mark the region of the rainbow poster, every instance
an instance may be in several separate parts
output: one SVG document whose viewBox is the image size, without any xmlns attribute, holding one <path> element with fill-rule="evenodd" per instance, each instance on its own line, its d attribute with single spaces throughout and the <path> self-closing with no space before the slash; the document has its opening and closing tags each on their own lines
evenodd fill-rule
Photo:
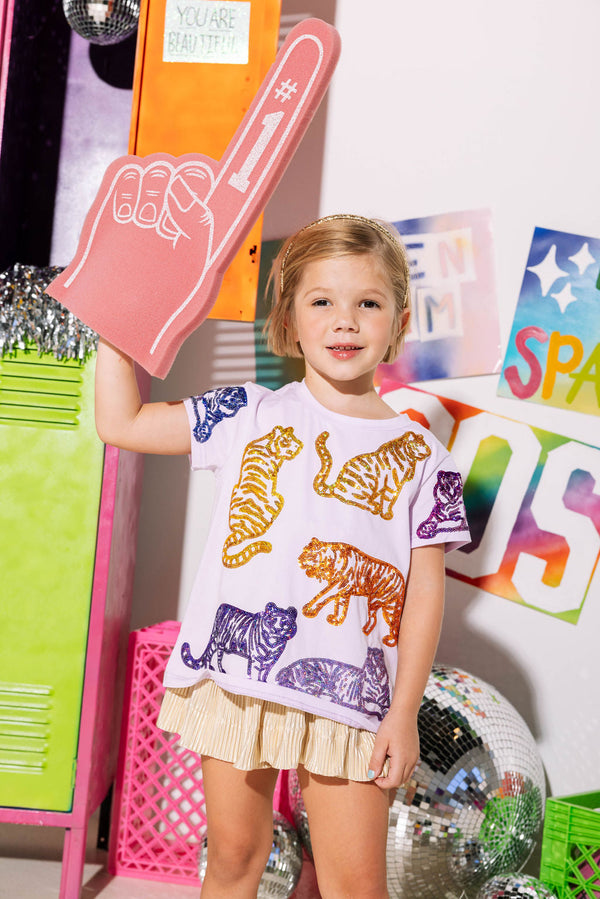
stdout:
<svg viewBox="0 0 600 899">
<path fill-rule="evenodd" d="M 494 373 L 500 371 L 501 361 L 500 338 L 495 280 L 491 218 L 489 210 L 464 211 L 394 222 L 404 240 L 410 263 L 413 314 L 404 349 L 395 363 L 379 366 L 378 381 L 387 378 L 408 382 Z"/>
<path fill-rule="evenodd" d="M 498 394 L 600 416 L 600 240 L 557 231 L 535 228 L 498 389 Z"/>
<path fill-rule="evenodd" d="M 450 450 L 463 478 L 465 502 L 473 543 L 448 555 L 447 574 L 483 590 L 576 625 L 584 603 L 600 599 L 600 449 L 596 447 L 386 379 L 379 390 L 390 406 L 429 427 Z"/>
</svg>

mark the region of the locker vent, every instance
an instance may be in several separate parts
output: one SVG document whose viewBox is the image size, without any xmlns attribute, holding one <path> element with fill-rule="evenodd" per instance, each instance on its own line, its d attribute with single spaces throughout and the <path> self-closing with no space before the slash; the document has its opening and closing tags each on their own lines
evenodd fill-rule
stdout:
<svg viewBox="0 0 600 899">
<path fill-rule="evenodd" d="M 33 359 L 8 357 L 0 360 L 0 424 L 72 430 L 78 426 L 83 378 L 83 366 L 78 363 L 63 363 Z"/>
<path fill-rule="evenodd" d="M 51 721 L 53 688 L 45 685 L 0 682 L 0 771 L 8 771 L 31 774 L 42 773 L 47 763 Z"/>
</svg>

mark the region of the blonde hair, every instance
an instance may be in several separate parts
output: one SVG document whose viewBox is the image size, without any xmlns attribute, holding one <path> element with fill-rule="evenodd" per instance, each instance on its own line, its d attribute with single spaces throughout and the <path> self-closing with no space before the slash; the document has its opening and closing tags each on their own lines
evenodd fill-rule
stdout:
<svg viewBox="0 0 600 899">
<path fill-rule="evenodd" d="M 305 226 L 283 244 L 273 263 L 269 279 L 273 295 L 271 311 L 268 315 L 264 330 L 267 336 L 267 346 L 277 356 L 302 357 L 302 350 L 294 338 L 290 324 L 293 320 L 295 294 L 306 265 L 317 260 L 342 256 L 371 254 L 379 258 L 391 283 L 396 304 L 396 320 L 410 309 L 409 267 L 406 252 L 396 229 L 388 223 L 351 214 L 325 216 Z M 406 325 L 398 331 L 382 361 L 387 363 L 394 361 L 403 344 Z"/>
</svg>

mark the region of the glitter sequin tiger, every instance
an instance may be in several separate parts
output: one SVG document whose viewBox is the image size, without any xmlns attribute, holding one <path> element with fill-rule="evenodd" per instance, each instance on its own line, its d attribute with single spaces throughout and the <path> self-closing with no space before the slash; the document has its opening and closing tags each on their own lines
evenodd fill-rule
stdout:
<svg viewBox="0 0 600 899">
<path fill-rule="evenodd" d="M 338 626 L 345 621 L 351 596 L 366 597 L 368 617 L 362 633 L 369 634 L 375 627 L 379 609 L 390 631 L 383 639 L 384 645 L 393 646 L 397 645 L 405 591 L 405 581 L 401 572 L 389 563 L 370 556 L 350 544 L 334 542 L 324 542 L 314 537 L 304 548 L 299 557 L 299 563 L 307 576 L 326 581 L 325 587 L 304 606 L 302 612 L 307 618 L 316 617 L 329 602 L 334 602 L 334 609 L 327 617 L 328 623 Z"/>
<path fill-rule="evenodd" d="M 321 468 L 313 482 L 314 489 L 321 497 L 334 497 L 346 503 L 357 506 L 387 520 L 393 518 L 393 507 L 405 483 L 414 477 L 417 463 L 429 456 L 431 452 L 422 435 L 410 431 L 397 438 L 383 444 L 375 451 L 355 456 L 343 465 L 335 481 L 331 484 L 326 483 L 334 461 L 326 445 L 329 433 L 325 430 L 316 438 L 315 447 L 321 462 Z"/>
<path fill-rule="evenodd" d="M 195 424 L 193 430 L 193 434 L 196 441 L 203 443 L 209 439 L 215 426 L 224 419 L 234 417 L 247 403 L 247 394 L 245 388 L 240 386 L 218 388 L 205 392 L 202 396 L 190 397 L 195 416 Z"/>
<path fill-rule="evenodd" d="M 377 647 L 368 647 L 365 661 L 361 667 L 327 658 L 304 658 L 293 662 L 280 670 L 275 677 L 276 682 L 281 685 L 314 696 L 323 697 L 339 705 L 359 711 L 382 720 L 389 708 L 390 702 L 389 678 L 384 660 L 383 650 Z"/>
<path fill-rule="evenodd" d="M 439 471 L 433 493 L 435 502 L 429 517 L 418 526 L 417 535 L 423 539 L 429 539 L 443 532 L 449 532 L 461 530 L 467 527 L 463 498 L 462 480 L 460 474 L 456 472 Z"/>
<path fill-rule="evenodd" d="M 293 606 L 286 609 L 280 607 L 269 601 L 262 612 L 252 613 L 227 604 L 221 604 L 217 610 L 210 639 L 203 653 L 197 659 L 192 656 L 190 644 L 186 642 L 181 645 L 181 656 L 185 665 L 196 670 L 203 668 L 213 670 L 213 659 L 216 655 L 218 671 L 225 673 L 223 666 L 223 656 L 227 654 L 241 656 L 247 660 L 247 676 L 252 678 L 252 672 L 256 672 L 256 679 L 265 682 L 271 669 L 283 652 L 289 640 L 296 634 L 297 628 L 296 621 L 297 611 Z"/>
<path fill-rule="evenodd" d="M 277 477 L 284 462 L 293 459 L 303 447 L 302 442 L 294 435 L 293 428 L 276 425 L 268 434 L 249 443 L 243 455 L 239 480 L 232 492 L 229 513 L 229 534 L 224 543 L 222 554 L 223 564 L 229 568 L 240 567 L 260 552 L 269 553 L 273 547 L 270 543 L 259 539 L 271 526 L 283 508 L 284 499 L 277 491 Z M 234 552 L 230 551 L 235 547 L 243 547 Z"/>
</svg>

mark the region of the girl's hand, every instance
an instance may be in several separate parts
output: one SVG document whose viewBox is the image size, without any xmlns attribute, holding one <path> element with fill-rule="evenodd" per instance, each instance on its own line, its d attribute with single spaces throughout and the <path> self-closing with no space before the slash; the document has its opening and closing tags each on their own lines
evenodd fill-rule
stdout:
<svg viewBox="0 0 600 899">
<path fill-rule="evenodd" d="M 419 759 L 419 739 L 416 715 L 396 711 L 392 707 L 383 720 L 376 734 L 375 743 L 369 767 L 373 775 L 374 782 L 382 789 L 393 789 L 405 783 L 412 775 Z M 389 774 L 385 777 L 380 775 L 387 757 L 389 760 Z"/>
</svg>

